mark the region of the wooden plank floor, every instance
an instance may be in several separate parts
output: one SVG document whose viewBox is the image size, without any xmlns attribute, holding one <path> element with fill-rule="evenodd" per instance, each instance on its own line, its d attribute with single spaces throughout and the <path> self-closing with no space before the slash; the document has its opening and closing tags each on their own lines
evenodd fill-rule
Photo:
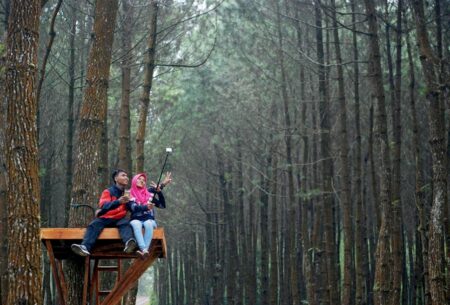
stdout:
<svg viewBox="0 0 450 305">
<path fill-rule="evenodd" d="M 68 259 L 78 256 L 74 253 L 73 253 L 70 247 L 72 243 L 80 243 L 86 230 L 85 228 L 41 228 L 41 241 L 46 245 L 46 241 L 50 241 L 56 259 Z M 91 256 L 94 258 L 135 258 L 138 256 L 135 253 L 127 254 L 123 252 L 124 245 L 121 239 L 117 228 L 105 228 L 102 232 L 91 252 Z M 166 244 L 163 228 L 156 228 L 154 231 L 152 242 L 155 246 L 159 257 L 162 258 L 166 257 Z"/>
</svg>

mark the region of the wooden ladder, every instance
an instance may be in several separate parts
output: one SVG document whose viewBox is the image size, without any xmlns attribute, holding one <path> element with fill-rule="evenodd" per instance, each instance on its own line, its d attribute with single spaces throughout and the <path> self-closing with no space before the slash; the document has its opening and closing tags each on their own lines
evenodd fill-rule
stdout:
<svg viewBox="0 0 450 305">
<path fill-rule="evenodd" d="M 100 298 L 109 295 L 115 286 L 121 279 L 122 272 L 122 268 L 121 259 L 117 259 L 117 265 L 113 266 L 99 266 L 99 259 L 94 259 L 94 265 L 93 272 L 92 283 L 90 291 L 90 296 L 95 298 L 95 304 L 99 305 L 102 304 Z M 117 272 L 116 281 L 115 279 L 114 287 L 111 288 L 111 290 L 101 290 L 101 272 Z"/>
</svg>

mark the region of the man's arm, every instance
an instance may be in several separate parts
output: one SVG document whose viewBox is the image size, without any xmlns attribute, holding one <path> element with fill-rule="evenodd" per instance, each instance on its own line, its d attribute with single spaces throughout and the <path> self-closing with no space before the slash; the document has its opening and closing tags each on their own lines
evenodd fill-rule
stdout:
<svg viewBox="0 0 450 305">
<path fill-rule="evenodd" d="M 101 197 L 99 201 L 99 207 L 101 208 L 96 211 L 96 217 L 99 217 L 105 214 L 110 210 L 116 209 L 116 208 L 120 206 L 120 202 L 118 199 L 116 200 L 111 201 L 112 197 L 110 193 L 109 189 L 105 189 L 102 193 Z"/>
</svg>

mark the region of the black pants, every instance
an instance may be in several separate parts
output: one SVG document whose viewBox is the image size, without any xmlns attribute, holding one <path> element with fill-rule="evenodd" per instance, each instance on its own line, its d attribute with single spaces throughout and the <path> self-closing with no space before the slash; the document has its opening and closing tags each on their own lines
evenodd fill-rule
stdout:
<svg viewBox="0 0 450 305">
<path fill-rule="evenodd" d="M 120 219 L 101 218 L 97 218 L 91 222 L 87 228 L 87 230 L 83 239 L 82 244 L 86 247 L 89 252 L 95 243 L 97 238 L 105 227 L 118 227 L 120 235 L 124 243 L 133 238 L 133 234 L 128 220 L 124 218 Z"/>
</svg>

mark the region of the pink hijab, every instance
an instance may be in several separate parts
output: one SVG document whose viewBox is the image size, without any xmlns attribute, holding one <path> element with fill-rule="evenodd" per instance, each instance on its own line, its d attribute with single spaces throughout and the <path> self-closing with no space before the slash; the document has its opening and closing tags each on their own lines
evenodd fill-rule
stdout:
<svg viewBox="0 0 450 305">
<path fill-rule="evenodd" d="M 145 173 L 141 173 L 136 175 L 132 178 L 131 190 L 130 188 L 130 194 L 133 199 L 134 196 L 136 202 L 139 204 L 146 204 L 150 198 L 150 201 L 153 197 L 153 193 L 150 193 L 145 184 L 143 188 L 142 186 L 141 188 L 137 186 L 137 181 L 142 175 L 145 179 L 145 183 L 146 185 L 147 179 L 147 177 Z"/>
</svg>

